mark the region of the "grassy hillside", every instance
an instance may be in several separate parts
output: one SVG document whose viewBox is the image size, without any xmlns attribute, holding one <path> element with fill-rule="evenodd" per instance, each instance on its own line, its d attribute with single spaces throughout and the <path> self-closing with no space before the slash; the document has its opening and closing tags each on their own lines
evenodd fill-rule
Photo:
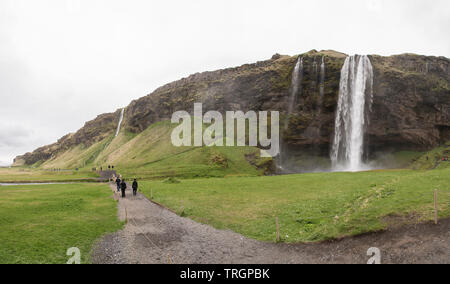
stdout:
<svg viewBox="0 0 450 284">
<path fill-rule="evenodd" d="M 0 187 L 0 263 L 46 263 L 65 264 L 69 258 L 66 254 L 67 248 L 76 247 L 81 250 L 81 263 L 90 263 L 90 253 L 95 240 L 107 233 L 118 231 L 122 226 L 117 217 L 117 204 L 111 197 L 111 190 L 104 184 L 59 184 L 61 185 L 8 186 Z"/>
<path fill-rule="evenodd" d="M 442 161 L 442 157 L 450 157 L 450 142 L 447 142 L 446 144 L 440 147 L 436 148 L 421 156 L 418 160 L 413 163 L 411 167 L 414 169 L 419 170 L 442 169 L 446 169 L 450 168 L 450 161 Z"/>
<path fill-rule="evenodd" d="M 433 220 L 433 190 L 439 188 L 439 214 L 441 218 L 450 216 L 450 167 L 430 171 L 396 170 L 363 172 L 357 173 L 324 173 L 261 177 L 181 180 L 177 182 L 155 181 L 141 183 L 141 189 L 146 196 L 153 194 L 154 200 L 167 206 L 181 214 L 197 221 L 212 225 L 221 229 L 230 229 L 251 238 L 268 241 L 275 240 L 275 218 L 279 217 L 282 240 L 288 242 L 318 241 L 384 229 L 389 225 Z"/>
<path fill-rule="evenodd" d="M 86 147 L 82 144 L 80 144 L 47 161 L 40 165 L 40 168 L 47 169 L 65 169 L 86 168 L 90 167 L 94 165 L 94 161 L 103 150 L 111 141 L 113 137 L 108 137 L 103 140 L 94 144 L 89 147 Z"/>
<path fill-rule="evenodd" d="M 105 164 L 110 164 L 115 165 L 120 173 L 127 176 L 136 176 L 142 178 L 175 176 L 186 177 L 222 177 L 228 175 L 261 175 L 265 169 L 258 169 L 258 165 L 262 165 L 268 159 L 259 159 L 259 150 L 254 147 L 174 147 L 170 140 L 171 131 L 176 126 L 167 121 L 154 124 L 138 135 L 110 153 L 104 161 Z"/>
<path fill-rule="evenodd" d="M 170 138 L 172 130 L 176 126 L 167 121 L 154 123 L 144 131 L 137 135 L 122 130 L 117 137 L 111 136 L 88 147 L 81 144 L 64 152 L 40 165 L 39 168 L 46 169 L 52 169 L 56 168 L 67 169 L 79 168 L 85 170 L 102 167 L 106 169 L 108 165 L 114 165 L 116 170 L 121 174 L 128 177 L 149 178 L 154 178 L 171 176 L 188 177 L 220 177 L 232 175 L 247 176 L 254 176 L 261 175 L 270 170 L 272 164 L 270 159 L 261 159 L 259 149 L 252 147 L 176 147 L 172 145 Z"/>
</svg>

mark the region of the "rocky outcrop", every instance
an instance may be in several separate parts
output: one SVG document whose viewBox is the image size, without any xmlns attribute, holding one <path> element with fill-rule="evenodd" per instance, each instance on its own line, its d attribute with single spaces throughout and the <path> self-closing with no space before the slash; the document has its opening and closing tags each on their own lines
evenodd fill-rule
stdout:
<svg viewBox="0 0 450 284">
<path fill-rule="evenodd" d="M 374 67 L 374 100 L 373 107 L 370 117 L 370 125 L 368 129 L 369 145 L 371 152 L 381 149 L 407 149 L 426 150 L 434 147 L 449 140 L 450 120 L 450 78 L 449 59 L 441 57 L 428 57 L 408 54 L 389 57 L 370 56 Z"/>
<path fill-rule="evenodd" d="M 330 142 L 333 138 L 335 113 L 339 89 L 340 71 L 347 55 L 333 51 L 313 51 L 303 54 L 304 74 L 300 94 L 290 116 L 286 114 L 292 72 L 298 57 L 275 55 L 269 60 L 227 69 L 210 72 L 198 73 L 161 87 L 150 94 L 132 102 L 126 107 L 123 129 L 138 134 L 155 122 L 170 119 L 172 113 L 178 110 L 192 111 L 194 102 L 203 102 L 203 111 L 214 110 L 222 112 L 230 110 L 280 110 L 282 120 L 289 120 L 288 128 L 282 132 L 283 141 L 290 150 L 304 151 L 328 158 Z M 409 54 L 385 57 L 375 55 L 369 56 L 374 68 L 374 95 L 370 123 L 367 130 L 369 155 L 379 151 L 406 149 L 421 150 L 431 148 L 446 140 L 450 140 L 450 59 L 442 57 L 429 57 Z M 88 123 L 76 133 L 63 138 L 55 144 L 41 148 L 16 159 L 31 164 L 46 159 L 79 143 L 91 144 L 113 133 L 119 118 L 119 111 L 103 115 Z M 323 56 L 326 67 L 326 72 L 323 99 L 319 99 L 319 67 Z"/>
<path fill-rule="evenodd" d="M 134 101 L 127 108 L 124 127 L 131 132 L 140 132 L 156 121 L 170 119 L 173 112 L 180 110 L 192 111 L 194 102 L 202 102 L 205 111 L 210 110 L 216 110 L 222 112 L 230 110 L 251 110 L 272 109 L 276 110 L 284 108 L 284 101 L 289 85 L 291 74 L 296 58 L 287 56 L 275 56 L 274 59 L 227 69 L 211 72 L 198 73 L 159 88 L 149 95 Z"/>
</svg>

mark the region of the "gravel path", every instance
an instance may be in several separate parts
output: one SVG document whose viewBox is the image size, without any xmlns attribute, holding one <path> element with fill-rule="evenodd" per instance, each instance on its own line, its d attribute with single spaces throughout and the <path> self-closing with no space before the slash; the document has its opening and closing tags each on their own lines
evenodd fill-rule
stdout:
<svg viewBox="0 0 450 284">
<path fill-rule="evenodd" d="M 367 250 L 371 247 L 378 247 L 381 252 L 381 263 L 450 263 L 450 220 L 442 220 L 438 226 L 431 224 L 423 224 L 411 226 L 334 241 L 312 244 L 278 244 L 261 242 L 249 239 L 231 231 L 220 230 L 195 222 L 190 219 L 181 217 L 151 202 L 139 193 L 136 197 L 132 196 L 131 190 L 126 190 L 127 197 L 123 200 L 115 190 L 115 185 L 111 185 L 115 198 L 119 200 L 118 208 L 120 220 L 129 219 L 124 229 L 114 234 L 105 236 L 96 246 L 93 251 L 93 263 L 135 263 L 222 264 L 321 263 L 366 263 L 368 259 Z"/>
</svg>

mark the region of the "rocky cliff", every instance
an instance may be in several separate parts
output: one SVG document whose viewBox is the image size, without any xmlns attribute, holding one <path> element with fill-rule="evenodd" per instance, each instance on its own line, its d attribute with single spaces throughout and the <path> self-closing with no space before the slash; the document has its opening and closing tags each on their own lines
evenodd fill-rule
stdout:
<svg viewBox="0 0 450 284">
<path fill-rule="evenodd" d="M 449 59 L 441 57 L 428 57 L 408 54 L 389 57 L 374 56 L 370 57 L 374 66 L 374 97 L 373 110 L 370 116 L 370 126 L 368 130 L 369 138 L 369 146 L 373 151 L 380 148 L 411 149 L 426 150 L 450 140 L 450 78 Z"/>
<path fill-rule="evenodd" d="M 203 102 L 203 111 L 212 110 L 224 111 L 233 110 L 280 110 L 282 120 L 289 120 L 287 129 L 282 132 L 283 141 L 290 150 L 301 152 L 306 151 L 322 157 L 328 157 L 330 142 L 333 138 L 335 113 L 339 90 L 340 74 L 346 55 L 333 51 L 313 51 L 303 54 L 304 72 L 299 94 L 292 112 L 288 116 L 286 111 L 291 84 L 292 72 L 298 57 L 275 55 L 269 60 L 222 70 L 195 74 L 164 86 L 146 96 L 131 102 L 126 109 L 123 128 L 131 133 L 140 133 L 157 121 L 170 119 L 172 113 L 178 110 L 192 111 L 194 102 Z M 442 57 L 429 57 L 409 54 L 386 57 L 374 55 L 369 57 L 374 67 L 374 95 L 368 130 L 368 155 L 381 151 L 412 150 L 423 150 L 431 148 L 450 139 L 450 59 Z M 90 145 L 114 133 L 119 117 L 119 110 L 114 113 L 105 114 L 88 123 L 76 133 L 64 137 L 54 144 L 16 158 L 15 165 L 24 164 L 30 165 L 57 155 L 73 146 L 81 143 Z M 319 67 L 323 56 L 325 67 L 325 76 L 323 98 L 319 98 L 320 78 Z"/>
</svg>

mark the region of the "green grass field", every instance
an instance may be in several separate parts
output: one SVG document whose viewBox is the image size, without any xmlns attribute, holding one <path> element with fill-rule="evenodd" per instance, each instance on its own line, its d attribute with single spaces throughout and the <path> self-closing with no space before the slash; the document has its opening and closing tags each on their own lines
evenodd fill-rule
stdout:
<svg viewBox="0 0 450 284">
<path fill-rule="evenodd" d="M 105 234 L 119 230 L 123 224 L 117 219 L 117 203 L 111 197 L 111 192 L 108 186 L 104 184 L 86 184 L 7 186 L 0 186 L 0 263 L 46 263 L 63 264 L 67 262 L 70 257 L 66 255 L 67 248 L 78 247 L 81 252 L 81 263 L 89 263 L 91 249 L 95 241 Z"/>
<path fill-rule="evenodd" d="M 39 165 L 39 167 L 0 168 L 0 182 L 53 181 L 92 181 L 98 176 L 90 168 L 111 165 L 115 165 L 115 170 L 128 180 L 135 177 L 140 178 L 141 190 L 145 195 L 185 216 L 220 229 L 229 229 L 254 239 L 268 241 L 275 241 L 275 217 L 279 218 L 281 238 L 283 242 L 313 242 L 361 234 L 413 222 L 427 222 L 433 219 L 433 191 L 438 188 L 439 218 L 450 218 L 450 162 L 441 162 L 441 156 L 450 154 L 450 143 L 426 153 L 416 152 L 397 152 L 381 158 L 406 169 L 348 173 L 321 173 L 278 176 L 262 176 L 272 164 L 272 160 L 259 158 L 259 150 L 254 147 L 174 147 L 170 142 L 170 133 L 173 126 L 168 121 L 154 124 L 140 134 L 135 135 L 122 131 L 118 137 L 109 137 L 86 148 L 80 145 Z M 83 262 L 90 262 L 89 254 L 94 241 L 106 233 L 117 231 L 122 225 L 117 218 L 117 207 L 107 186 L 100 184 L 78 184 L 0 187 L 0 263 L 63 263 L 67 262 L 66 250 L 71 247 L 81 248 Z M 79 171 L 74 170 L 55 172 L 49 169 L 80 167 Z"/>
<path fill-rule="evenodd" d="M 324 173 L 261 177 L 217 178 L 182 180 L 178 183 L 159 181 L 141 182 L 143 194 L 150 196 L 152 190 L 154 200 L 167 206 L 180 214 L 221 229 L 230 229 L 251 238 L 267 241 L 275 241 L 275 217 L 279 218 L 282 240 L 286 242 L 303 242 L 318 241 L 363 233 L 383 229 L 392 224 L 398 225 L 404 222 L 432 220 L 433 214 L 433 192 L 435 188 L 439 189 L 439 217 L 450 217 L 450 167 L 439 170 L 428 171 L 396 170 L 378 171 L 354 173 Z"/>
<path fill-rule="evenodd" d="M 14 183 L 38 181 L 39 182 L 53 182 L 76 181 L 93 181 L 99 176 L 94 172 L 86 170 L 75 171 L 77 170 L 61 171 L 53 171 L 41 169 L 37 169 L 22 167 L 16 168 L 0 168 L 0 183 Z"/>
</svg>

